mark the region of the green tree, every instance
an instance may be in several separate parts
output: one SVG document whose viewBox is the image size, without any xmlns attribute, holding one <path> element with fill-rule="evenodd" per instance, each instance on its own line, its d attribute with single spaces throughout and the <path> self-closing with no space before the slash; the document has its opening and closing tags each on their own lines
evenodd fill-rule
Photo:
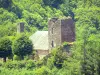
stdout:
<svg viewBox="0 0 100 75">
<path fill-rule="evenodd" d="M 43 0 L 44 4 L 47 5 L 57 8 L 58 8 L 60 4 L 64 3 L 64 0 L 51 0 L 53 1 L 49 0 Z"/>
<path fill-rule="evenodd" d="M 12 56 L 12 50 L 11 46 L 12 44 L 11 40 L 7 37 L 4 37 L 0 38 L 0 57 L 3 57 L 4 58 L 4 62 L 6 62 L 6 57 L 10 56 L 11 54 Z"/>
<path fill-rule="evenodd" d="M 12 2 L 12 0 L 0 0 L 0 7 L 7 8 L 9 8 L 11 6 Z"/>
<path fill-rule="evenodd" d="M 22 34 L 23 35 L 18 35 L 13 42 L 12 46 L 13 52 L 14 54 L 20 57 L 20 59 L 24 59 L 24 56 L 31 54 L 32 54 L 33 48 L 32 42 L 31 42 L 27 36 Z"/>
</svg>

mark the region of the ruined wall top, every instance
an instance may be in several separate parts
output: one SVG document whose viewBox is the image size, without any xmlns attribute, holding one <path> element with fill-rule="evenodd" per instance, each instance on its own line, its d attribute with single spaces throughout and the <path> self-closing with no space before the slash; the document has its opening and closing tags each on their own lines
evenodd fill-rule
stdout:
<svg viewBox="0 0 100 75">
<path fill-rule="evenodd" d="M 57 21 L 68 20 L 72 20 L 72 17 L 68 16 L 68 17 L 59 18 L 55 17 L 48 20 L 51 22 L 55 22 L 54 23 Z"/>
</svg>

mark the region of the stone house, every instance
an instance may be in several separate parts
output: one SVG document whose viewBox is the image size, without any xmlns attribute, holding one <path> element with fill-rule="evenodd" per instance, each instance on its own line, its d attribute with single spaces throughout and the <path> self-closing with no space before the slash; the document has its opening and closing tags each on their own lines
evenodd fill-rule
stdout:
<svg viewBox="0 0 100 75">
<path fill-rule="evenodd" d="M 36 51 L 36 54 L 39 55 L 40 60 L 41 59 L 45 56 L 49 54 L 49 48 L 48 35 L 48 31 L 37 31 L 37 32 L 30 36 L 30 40 L 32 40 L 33 46 Z"/>
<path fill-rule="evenodd" d="M 49 54 L 51 49 L 55 47 L 60 46 L 62 43 L 66 41 L 67 42 L 69 42 L 69 44 L 73 44 L 71 43 L 75 41 L 75 25 L 73 20 L 71 20 L 73 19 L 69 17 L 69 18 L 62 19 L 54 18 L 50 19 L 48 22 L 48 31 L 38 31 L 34 34 L 30 36 L 30 40 L 32 40 L 34 47 L 34 48 L 39 56 L 40 60 L 41 59 L 45 56 Z"/>
<path fill-rule="evenodd" d="M 65 41 L 69 43 L 70 46 L 75 40 L 75 26 L 74 22 L 71 17 L 69 17 L 67 18 L 61 19 L 57 18 L 53 18 L 48 21 L 48 31 L 38 31 L 29 37 L 33 44 L 33 46 L 36 51 L 36 52 L 40 59 L 41 59 L 45 56 L 49 54 L 51 49 L 55 47 L 60 46 L 64 41 L 65 43 Z M 24 32 L 24 23 L 22 22 L 23 23 L 19 23 L 17 27 L 17 32 L 19 33 Z"/>
</svg>

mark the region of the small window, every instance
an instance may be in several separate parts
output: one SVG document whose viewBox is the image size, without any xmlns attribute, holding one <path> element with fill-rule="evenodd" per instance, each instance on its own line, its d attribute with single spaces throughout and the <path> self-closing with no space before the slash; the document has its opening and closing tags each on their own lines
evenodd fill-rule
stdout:
<svg viewBox="0 0 100 75">
<path fill-rule="evenodd" d="M 53 27 L 52 29 L 52 35 L 53 33 Z"/>
<path fill-rule="evenodd" d="M 52 45 L 53 48 L 54 46 L 54 42 L 53 40 L 51 45 Z"/>
</svg>

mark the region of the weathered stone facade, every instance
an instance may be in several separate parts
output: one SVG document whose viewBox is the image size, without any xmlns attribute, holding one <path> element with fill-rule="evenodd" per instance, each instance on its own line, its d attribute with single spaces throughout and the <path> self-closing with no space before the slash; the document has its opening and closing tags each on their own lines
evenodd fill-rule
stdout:
<svg viewBox="0 0 100 75">
<path fill-rule="evenodd" d="M 61 45 L 61 21 L 57 18 L 53 18 L 49 20 L 48 25 L 48 32 L 49 46 L 49 50 L 50 50 L 54 47 L 60 45 Z"/>
<path fill-rule="evenodd" d="M 49 54 L 51 49 L 55 47 L 60 46 L 63 42 L 67 41 L 65 42 L 69 42 L 67 47 L 64 48 L 64 52 L 65 51 L 69 52 L 70 47 L 73 43 L 75 40 L 75 27 L 74 22 L 71 18 L 61 19 L 55 18 L 53 18 L 49 20 L 48 23 L 48 31 L 38 31 L 31 36 L 30 37 L 30 41 L 31 39 L 33 44 L 35 51 L 36 49 L 36 55 L 37 55 L 39 59 L 41 59 L 45 56 Z"/>
<path fill-rule="evenodd" d="M 39 59 L 43 59 L 43 57 L 49 54 L 49 50 L 36 50 L 36 52 L 39 57 Z"/>
<path fill-rule="evenodd" d="M 68 42 L 72 42 L 75 41 L 75 27 L 74 22 L 71 18 L 61 19 L 55 18 L 53 18 L 49 20 L 48 25 L 48 32 L 49 46 L 49 50 L 50 50 L 55 47 L 58 46 L 60 46 L 64 41 Z"/>
<path fill-rule="evenodd" d="M 18 33 L 24 32 L 24 24 L 25 23 L 22 22 L 18 23 L 17 28 L 17 33 Z"/>
<path fill-rule="evenodd" d="M 70 18 L 66 19 L 62 19 L 61 22 L 61 36 L 62 42 L 66 41 L 67 42 L 71 42 L 75 41 L 75 28 L 74 21 Z"/>
</svg>

